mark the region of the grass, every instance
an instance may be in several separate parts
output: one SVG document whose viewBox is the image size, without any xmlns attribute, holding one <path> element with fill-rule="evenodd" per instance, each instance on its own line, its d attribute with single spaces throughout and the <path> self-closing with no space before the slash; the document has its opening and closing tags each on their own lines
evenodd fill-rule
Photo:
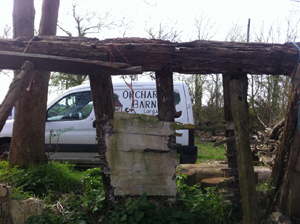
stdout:
<svg viewBox="0 0 300 224">
<path fill-rule="evenodd" d="M 197 164 L 201 163 L 205 163 L 213 161 L 225 161 L 225 152 L 226 154 L 225 147 L 222 145 L 217 147 L 213 147 L 214 143 L 208 142 L 196 142 L 196 144 L 198 147 L 198 158 L 196 162 Z"/>
</svg>

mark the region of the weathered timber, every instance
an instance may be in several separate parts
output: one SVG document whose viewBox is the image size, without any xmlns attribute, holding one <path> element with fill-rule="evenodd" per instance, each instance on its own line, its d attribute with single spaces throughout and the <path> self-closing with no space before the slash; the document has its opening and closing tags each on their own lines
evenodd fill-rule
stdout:
<svg viewBox="0 0 300 224">
<path fill-rule="evenodd" d="M 173 122 L 174 122 L 175 114 L 174 92 L 173 81 L 173 74 L 171 71 L 167 70 L 159 70 L 161 71 L 156 71 L 155 75 L 156 75 L 157 98 L 158 106 L 158 117 L 160 121 Z M 167 144 L 170 150 L 176 150 L 176 139 L 174 135 L 173 135 L 168 138 L 168 144 Z"/>
<path fill-rule="evenodd" d="M 96 76 L 90 75 L 89 77 L 92 94 L 94 110 L 95 110 L 96 124 L 96 133 L 98 145 L 99 154 L 101 157 L 101 161 L 100 166 L 102 171 L 102 178 L 106 197 L 111 203 L 115 203 L 116 199 L 114 194 L 114 190 L 111 185 L 110 170 L 109 165 L 107 161 L 106 155 L 107 147 L 105 140 L 106 135 L 110 135 L 114 132 L 113 121 L 114 116 L 113 95 L 113 89 L 112 85 L 111 76 L 104 75 Z"/>
<path fill-rule="evenodd" d="M 25 62 L 22 67 L 21 70 L 20 74 L 16 77 L 15 77 L 10 85 L 8 92 L 5 97 L 1 105 L 0 106 L 0 132 L 1 132 L 4 125 L 16 102 L 22 95 L 21 92 L 22 94 L 23 84 L 28 85 L 28 83 L 24 83 L 25 80 L 29 81 L 28 80 L 33 71 L 34 67 L 31 63 L 27 62 Z"/>
<path fill-rule="evenodd" d="M 275 192 L 279 192 L 278 197 L 280 210 L 286 213 L 299 219 L 300 217 L 298 206 L 295 205 L 295 200 L 299 200 L 299 182 L 300 178 L 299 176 L 300 170 L 299 166 L 300 162 L 299 154 L 300 136 L 298 125 L 298 118 L 297 114 L 299 105 L 298 106 L 299 98 L 295 90 L 293 87 L 290 97 L 287 109 L 287 115 L 285 120 L 284 129 L 282 136 L 282 139 L 278 148 L 278 152 L 276 155 L 273 167 L 272 168 L 272 177 L 275 183 Z M 294 209 L 290 206 L 295 206 Z"/>
<path fill-rule="evenodd" d="M 221 42 L 213 41 L 196 41 L 181 43 L 173 43 L 168 41 L 144 39 L 140 38 L 122 38 L 99 40 L 94 38 L 56 37 L 41 36 L 34 38 L 29 42 L 22 39 L 8 40 L 0 39 L 0 48 L 2 51 L 23 52 L 26 48 L 26 53 L 51 55 L 56 56 L 113 62 L 129 63 L 133 66 L 142 66 L 142 71 L 160 71 L 163 67 L 171 71 L 188 74 L 199 74 L 222 73 L 228 71 L 239 71 L 250 74 L 290 75 L 291 71 L 295 68 L 298 56 L 298 50 L 292 43 L 280 44 L 256 43 Z M 1 63 L 0 69 L 6 69 L 5 64 Z M 16 67 L 21 67 L 20 63 Z"/>
<path fill-rule="evenodd" d="M 170 122 L 174 121 L 175 111 L 174 97 L 173 80 L 173 76 L 172 72 L 168 71 L 160 70 L 162 71 L 158 71 L 155 73 L 156 77 L 157 96 L 158 106 L 158 114 L 159 120 L 164 121 L 170 121 Z"/>
<path fill-rule="evenodd" d="M 129 74 L 141 74 L 142 70 L 141 66 L 131 66 L 130 64 L 113 62 L 112 63 L 105 61 L 93 60 L 89 60 L 77 58 L 73 58 L 60 56 L 54 56 L 42 54 L 37 54 L 14 52 L 4 51 L 0 51 L 0 67 L 8 69 L 19 69 L 18 65 L 22 64 L 25 59 L 30 61 L 34 64 L 36 69 L 42 69 L 46 71 L 54 71 L 73 74 L 83 75 L 90 74 L 88 75 L 108 74 L 112 75 Z"/>
<path fill-rule="evenodd" d="M 249 136 L 248 131 L 248 115 L 247 100 L 244 93 L 243 83 L 238 80 L 233 79 L 230 83 L 230 95 L 231 103 L 234 125 L 234 131 L 236 139 L 237 149 L 237 158 L 239 177 L 240 191 L 242 198 L 243 222 L 244 223 L 254 224 L 258 223 L 257 202 L 256 196 L 255 181 L 254 169 L 252 163 L 252 156 L 250 146 Z"/>
</svg>

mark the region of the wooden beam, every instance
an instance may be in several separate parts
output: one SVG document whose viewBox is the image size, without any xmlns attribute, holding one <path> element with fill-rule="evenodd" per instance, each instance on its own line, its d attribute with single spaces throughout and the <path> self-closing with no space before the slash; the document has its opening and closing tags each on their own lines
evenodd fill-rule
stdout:
<svg viewBox="0 0 300 224">
<path fill-rule="evenodd" d="M 74 58 L 59 56 L 55 56 L 40 54 L 22 53 L 18 52 L 0 51 L 0 69 L 19 69 L 24 61 L 29 61 L 34 64 L 36 69 L 41 70 L 50 71 L 54 71 L 73 74 L 84 75 L 98 75 L 103 73 L 112 75 L 129 74 L 139 74 L 143 72 L 141 66 L 131 66 L 130 64 L 113 62 L 112 63 L 104 61 L 82 59 L 78 58 Z"/>
<path fill-rule="evenodd" d="M 151 40 L 139 38 L 118 38 L 114 39 L 100 40 L 94 38 L 56 37 L 43 36 L 34 38 L 30 41 L 23 41 L 22 39 L 8 40 L 4 39 L 0 40 L 0 49 L 4 51 L 9 51 L 23 53 L 24 51 L 28 53 L 49 55 L 100 61 L 128 63 L 132 66 L 142 66 L 143 71 L 159 71 L 164 68 L 170 71 L 188 74 L 199 74 L 222 73 L 229 71 L 237 71 L 248 74 L 262 74 L 279 75 L 277 74 L 289 75 L 295 68 L 299 52 L 297 48 L 291 43 L 281 44 L 259 43 L 220 42 L 214 41 L 196 41 L 181 43 L 175 43 L 167 41 L 157 40 Z"/>
</svg>

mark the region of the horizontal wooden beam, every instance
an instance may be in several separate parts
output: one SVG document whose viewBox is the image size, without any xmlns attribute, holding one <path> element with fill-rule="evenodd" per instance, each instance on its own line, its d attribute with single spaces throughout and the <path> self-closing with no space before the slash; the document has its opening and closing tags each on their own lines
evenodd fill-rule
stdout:
<svg viewBox="0 0 300 224">
<path fill-rule="evenodd" d="M 143 71 L 159 71 L 162 69 L 168 69 L 169 71 L 187 74 L 201 74 L 222 73 L 230 71 L 251 74 L 289 75 L 295 68 L 299 53 L 297 48 L 292 43 L 280 44 L 257 43 L 222 42 L 214 41 L 196 41 L 181 43 L 175 43 L 167 41 L 138 38 L 121 38 L 102 40 L 91 38 L 59 37 L 54 37 L 43 36 L 33 38 L 30 42 L 20 39 L 10 40 L 4 39 L 0 40 L 0 49 L 6 51 L 35 54 L 64 57 L 91 61 L 114 62 L 129 64 L 134 67 L 141 66 Z M 82 68 L 78 65 L 75 70 L 82 73 L 91 72 L 97 73 L 95 69 Z M 54 70 L 52 67 L 59 67 L 53 63 L 49 64 L 45 63 L 40 65 L 41 69 Z M 62 61 L 61 65 L 67 64 L 67 61 Z M 2 62 L 0 69 L 4 67 Z"/>
<path fill-rule="evenodd" d="M 40 54 L 25 53 L 5 51 L 0 51 L 0 69 L 7 69 L 18 70 L 25 61 L 29 61 L 33 63 L 36 69 L 48 71 L 53 71 L 81 75 L 101 75 L 106 74 L 110 75 L 133 74 L 138 74 L 142 73 L 142 66 L 132 66 L 126 63 L 114 62 L 110 63 L 105 61 L 89 60 L 85 59 L 56 56 Z"/>
</svg>

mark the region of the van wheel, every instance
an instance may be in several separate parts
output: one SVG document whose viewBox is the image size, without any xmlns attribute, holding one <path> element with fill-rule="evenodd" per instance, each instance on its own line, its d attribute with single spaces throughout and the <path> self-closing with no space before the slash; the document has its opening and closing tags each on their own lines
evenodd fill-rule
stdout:
<svg viewBox="0 0 300 224">
<path fill-rule="evenodd" d="M 2 159 L 7 160 L 8 154 L 9 156 L 10 143 L 5 143 L 1 145 L 0 146 L 0 157 L 2 157 Z"/>
</svg>

